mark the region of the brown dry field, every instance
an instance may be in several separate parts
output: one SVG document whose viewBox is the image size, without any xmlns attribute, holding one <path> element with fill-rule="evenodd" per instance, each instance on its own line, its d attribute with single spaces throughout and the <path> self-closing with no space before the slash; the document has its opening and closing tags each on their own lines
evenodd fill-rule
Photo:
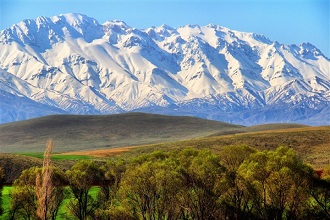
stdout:
<svg viewBox="0 0 330 220">
<path fill-rule="evenodd" d="M 87 156 L 100 157 L 102 158 L 107 157 L 111 157 L 119 155 L 125 152 L 127 152 L 133 149 L 139 147 L 137 146 L 131 147 L 124 147 L 108 149 L 93 150 L 83 151 L 79 151 L 67 152 L 53 155 L 80 155 Z"/>
</svg>

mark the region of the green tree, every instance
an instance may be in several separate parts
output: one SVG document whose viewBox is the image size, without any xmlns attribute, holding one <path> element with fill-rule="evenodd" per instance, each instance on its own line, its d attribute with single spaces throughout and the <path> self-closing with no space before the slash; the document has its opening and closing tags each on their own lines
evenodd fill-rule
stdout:
<svg viewBox="0 0 330 220">
<path fill-rule="evenodd" d="M 237 170 L 239 167 L 244 161 L 247 158 L 253 153 L 255 153 L 257 150 L 251 147 L 244 145 L 240 145 L 242 146 L 227 146 L 222 149 L 219 155 L 220 155 L 220 158 L 221 162 L 227 169 L 229 171 L 237 172 Z"/>
<path fill-rule="evenodd" d="M 98 202 L 98 208 L 95 212 L 94 218 L 97 219 L 129 219 L 129 213 L 121 204 L 118 198 L 117 193 L 119 189 L 122 178 L 127 168 L 127 162 L 121 159 L 118 160 L 113 159 L 106 161 L 100 168 L 100 191 L 97 198 Z"/>
<path fill-rule="evenodd" d="M 273 151 L 267 151 L 257 152 L 253 154 L 242 163 L 238 170 L 239 174 L 245 181 L 244 183 L 251 197 L 251 204 L 253 207 L 255 216 L 264 219 L 294 219 L 301 218 L 306 208 L 308 197 L 306 189 L 308 188 L 310 178 L 313 174 L 313 170 L 302 162 L 294 152 L 293 149 L 285 147 L 280 147 Z"/>
<path fill-rule="evenodd" d="M 154 153 L 142 163 L 131 165 L 125 174 L 123 178 L 121 190 L 122 194 L 127 198 L 126 202 L 131 206 L 133 214 L 137 217 L 144 220 L 167 219 L 177 219 L 179 212 L 178 207 L 175 205 L 177 200 L 177 194 L 181 185 L 179 174 L 177 171 L 177 164 L 174 160 L 164 157 L 157 158 L 157 156 L 166 154 Z"/>
<path fill-rule="evenodd" d="M 98 167 L 94 161 L 88 160 L 81 160 L 74 164 L 71 169 L 66 172 L 66 174 L 69 184 L 69 186 L 74 197 L 68 204 L 68 208 L 71 212 L 72 215 L 80 220 L 86 220 L 88 217 L 93 215 L 97 207 L 97 203 L 92 197 L 89 193 L 92 186 L 97 184 L 100 174 Z"/>
<path fill-rule="evenodd" d="M 40 169 L 36 167 L 32 167 L 23 171 L 18 179 L 14 181 L 11 197 L 11 202 L 10 219 L 19 219 L 30 220 L 37 219 L 36 213 L 36 209 L 37 211 L 35 188 L 37 171 L 38 173 Z"/>
<path fill-rule="evenodd" d="M 238 169 L 245 159 L 249 157 L 251 154 L 256 152 L 257 150 L 247 146 L 228 146 L 224 147 L 220 153 L 220 157 L 221 163 L 227 168 L 225 175 L 227 180 L 222 184 L 225 184 L 226 192 L 221 196 L 220 201 L 225 214 L 225 218 L 234 219 L 236 218 L 241 219 L 248 219 L 252 217 L 252 212 L 250 203 L 251 197 L 247 189 L 247 184 L 244 184 L 244 180 L 238 173 Z"/>
<path fill-rule="evenodd" d="M 224 184 L 225 178 L 225 168 L 220 163 L 219 157 L 215 154 L 206 150 L 197 151 L 189 149 L 177 154 L 181 165 L 180 172 L 182 176 L 184 189 L 181 192 L 181 198 L 184 215 L 184 218 L 195 219 L 216 219 L 221 218 L 222 215 L 218 200 L 221 195 L 225 192 Z"/>
<path fill-rule="evenodd" d="M 41 217 L 37 215 L 38 206 L 40 206 L 40 204 L 37 197 L 36 188 L 37 177 L 42 175 L 42 168 L 32 167 L 28 169 L 23 171 L 18 179 L 14 182 L 12 191 L 11 196 L 11 208 L 9 216 L 10 219 L 25 219 L 29 220 L 36 219 L 40 219 Z M 66 183 L 63 172 L 57 168 L 53 166 L 49 168 L 52 169 L 52 175 L 51 180 L 53 185 L 53 189 L 50 195 L 50 201 L 48 205 L 47 219 L 56 219 L 59 207 L 68 191 L 64 189 Z"/>
<path fill-rule="evenodd" d="M 127 167 L 126 161 L 122 160 L 115 160 L 111 159 L 113 160 L 108 160 L 105 164 L 100 167 L 101 175 L 100 182 L 101 188 L 99 198 L 100 201 L 103 201 L 103 203 L 108 203 L 110 204 L 111 202 L 116 196 L 122 178 L 127 168 L 126 165 Z"/>
</svg>

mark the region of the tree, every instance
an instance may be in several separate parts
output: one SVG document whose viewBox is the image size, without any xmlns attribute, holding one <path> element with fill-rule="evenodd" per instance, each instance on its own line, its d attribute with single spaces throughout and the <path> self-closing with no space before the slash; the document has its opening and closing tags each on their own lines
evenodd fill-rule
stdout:
<svg viewBox="0 0 330 220">
<path fill-rule="evenodd" d="M 308 197 L 306 190 L 309 184 L 309 179 L 313 174 L 313 170 L 302 162 L 292 149 L 287 147 L 280 147 L 273 151 L 263 151 L 252 154 L 241 165 L 238 170 L 239 175 L 244 179 L 244 183 L 250 195 L 254 214 L 257 218 L 268 219 L 291 219 L 302 218 L 302 214 L 305 210 L 304 204 L 307 204 Z"/>
<path fill-rule="evenodd" d="M 100 167 L 101 175 L 100 181 L 101 189 L 99 197 L 99 200 L 104 202 L 110 204 L 111 202 L 115 197 L 119 188 L 119 185 L 124 174 L 126 170 L 126 161 L 122 160 L 108 160 L 105 164 Z"/>
<path fill-rule="evenodd" d="M 11 202 L 10 219 L 24 219 L 29 220 L 36 219 L 40 219 L 41 217 L 37 215 L 38 206 L 42 205 L 38 200 L 37 196 L 36 189 L 37 176 L 41 176 L 42 172 L 42 168 L 32 167 L 28 169 L 23 171 L 18 179 L 14 182 L 12 191 L 11 196 Z M 47 205 L 47 219 L 55 219 L 58 212 L 59 207 L 61 203 L 65 197 L 66 191 L 64 188 L 65 184 L 64 173 L 60 170 L 54 167 L 51 167 L 53 173 L 50 181 L 52 182 L 53 188 L 51 195 L 50 193 L 49 202 Z"/>
<path fill-rule="evenodd" d="M 242 145 L 240 146 L 227 146 L 222 149 L 220 153 L 220 158 L 221 162 L 227 169 L 229 171 L 237 172 L 237 170 L 239 167 L 244 161 L 244 160 L 248 158 L 251 154 L 256 152 L 256 149 L 250 147 L 248 146 Z"/>
<path fill-rule="evenodd" d="M 99 170 L 97 166 L 94 161 L 88 160 L 81 160 L 74 164 L 71 169 L 66 172 L 66 174 L 69 184 L 69 186 L 74 197 L 75 198 L 68 203 L 68 208 L 74 216 L 80 220 L 86 220 L 88 216 L 92 216 L 97 206 L 96 202 L 89 193 L 92 186 L 97 183 L 100 175 Z"/>
<path fill-rule="evenodd" d="M 220 201 L 224 210 L 225 214 L 225 218 L 234 219 L 248 219 L 252 217 L 250 201 L 251 199 L 247 189 L 247 184 L 244 183 L 244 179 L 238 174 L 238 169 L 241 165 L 251 154 L 256 152 L 257 150 L 253 148 L 244 145 L 242 146 L 228 146 L 223 148 L 220 153 L 220 159 L 222 163 L 226 168 L 226 181 L 222 184 L 226 184 L 225 188 L 227 189 L 225 193 L 221 196 Z"/>
<path fill-rule="evenodd" d="M 39 219 L 44 220 L 50 219 L 55 220 L 56 216 L 61 200 L 58 200 L 60 195 L 56 189 L 53 183 L 53 177 L 54 167 L 52 167 L 51 158 L 51 154 L 53 147 L 53 141 L 49 140 L 46 145 L 46 149 L 44 155 L 43 167 L 40 174 L 39 171 L 36 176 L 36 184 L 37 208 L 37 215 Z"/>
<path fill-rule="evenodd" d="M 131 206 L 133 214 L 135 214 L 138 218 L 146 220 L 165 219 L 177 219 L 179 214 L 179 210 L 177 206 L 177 194 L 181 185 L 179 174 L 176 169 L 177 163 L 173 160 L 165 157 L 156 159 L 155 155 L 161 155 L 163 154 L 153 153 L 150 158 L 140 164 L 135 164 L 129 167 L 123 178 L 121 189 L 121 191 L 127 199 L 127 203 Z"/>
<path fill-rule="evenodd" d="M 121 204 L 118 199 L 117 193 L 119 189 L 122 178 L 126 170 L 127 162 L 121 159 L 119 160 L 112 159 L 103 164 L 100 168 L 100 174 L 101 174 L 99 183 L 100 185 L 100 191 L 97 198 L 98 202 L 98 208 L 95 212 L 94 219 L 104 219 L 106 220 L 111 219 L 130 219 L 128 213 L 129 214 Z"/>
<path fill-rule="evenodd" d="M 219 205 L 218 200 L 221 195 L 225 191 L 223 181 L 225 181 L 225 168 L 220 164 L 220 160 L 218 156 L 211 152 L 206 150 L 197 151 L 188 149 L 183 151 L 177 155 L 181 164 L 181 168 L 180 172 L 183 179 L 183 191 L 180 191 L 183 209 L 185 213 L 185 218 L 194 219 L 220 219 L 222 214 Z"/>
<path fill-rule="evenodd" d="M 21 219 L 28 220 L 37 219 L 36 213 L 37 207 L 36 203 L 35 186 L 36 175 L 39 170 L 40 169 L 36 167 L 32 167 L 23 171 L 18 179 L 14 181 L 11 197 L 11 202 L 10 219 Z"/>
<path fill-rule="evenodd" d="M 53 186 L 51 193 L 49 194 L 48 201 L 47 216 L 46 220 L 50 219 L 53 220 L 57 219 L 57 215 L 60 207 L 65 198 L 68 196 L 68 191 L 65 186 L 66 186 L 67 181 L 65 177 L 65 175 L 63 171 L 53 166 L 49 168 L 52 169 L 52 177 L 51 179 Z"/>
</svg>

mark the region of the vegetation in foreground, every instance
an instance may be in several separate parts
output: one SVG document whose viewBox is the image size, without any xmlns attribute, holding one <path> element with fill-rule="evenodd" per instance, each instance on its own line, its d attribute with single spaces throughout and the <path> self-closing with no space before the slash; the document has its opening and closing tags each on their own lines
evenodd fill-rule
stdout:
<svg viewBox="0 0 330 220">
<path fill-rule="evenodd" d="M 226 147 L 218 155 L 208 150 L 186 149 L 166 151 L 157 151 L 129 159 L 115 158 L 106 161 L 80 160 L 65 172 L 52 165 L 50 154 L 52 144 L 49 142 L 42 167 L 33 167 L 22 172 L 21 176 L 14 182 L 11 194 L 10 209 L 5 211 L 3 219 L 78 219 L 82 220 L 91 219 L 228 219 L 330 219 L 330 164 L 319 177 L 311 167 L 303 163 L 290 147 L 279 147 L 275 150 L 265 150 L 261 151 L 247 146 L 238 146 Z M 99 189 L 97 197 L 92 196 L 91 191 L 96 185 Z M 58 214 L 62 203 L 65 207 L 66 213 Z"/>
</svg>

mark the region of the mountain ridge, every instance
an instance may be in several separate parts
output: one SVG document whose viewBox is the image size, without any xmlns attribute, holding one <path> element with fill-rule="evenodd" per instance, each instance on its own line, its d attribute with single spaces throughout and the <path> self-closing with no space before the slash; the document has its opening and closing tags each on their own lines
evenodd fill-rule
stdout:
<svg viewBox="0 0 330 220">
<path fill-rule="evenodd" d="M 143 29 L 132 28 L 122 21 L 107 21 L 103 24 L 85 15 L 77 14 L 65 14 L 49 18 L 45 17 L 25 20 L 0 32 L 0 73 L 6 77 L 0 78 L 0 91 L 24 98 L 37 105 L 49 106 L 50 110 L 43 110 L 37 113 L 24 114 L 10 105 L 0 106 L 1 123 L 54 113 L 85 114 L 110 114 L 131 111 L 141 111 L 179 115 L 188 115 L 248 125 L 275 122 L 294 122 L 318 125 L 330 123 L 330 117 L 326 115 L 330 105 L 330 92 L 329 59 L 310 43 L 303 43 L 299 45 L 283 45 L 260 34 L 241 32 L 211 24 L 206 26 L 190 25 L 174 28 L 165 25 Z M 277 116 L 273 109 L 287 112 Z M 0 100 L 6 99 L 0 95 Z"/>
</svg>

